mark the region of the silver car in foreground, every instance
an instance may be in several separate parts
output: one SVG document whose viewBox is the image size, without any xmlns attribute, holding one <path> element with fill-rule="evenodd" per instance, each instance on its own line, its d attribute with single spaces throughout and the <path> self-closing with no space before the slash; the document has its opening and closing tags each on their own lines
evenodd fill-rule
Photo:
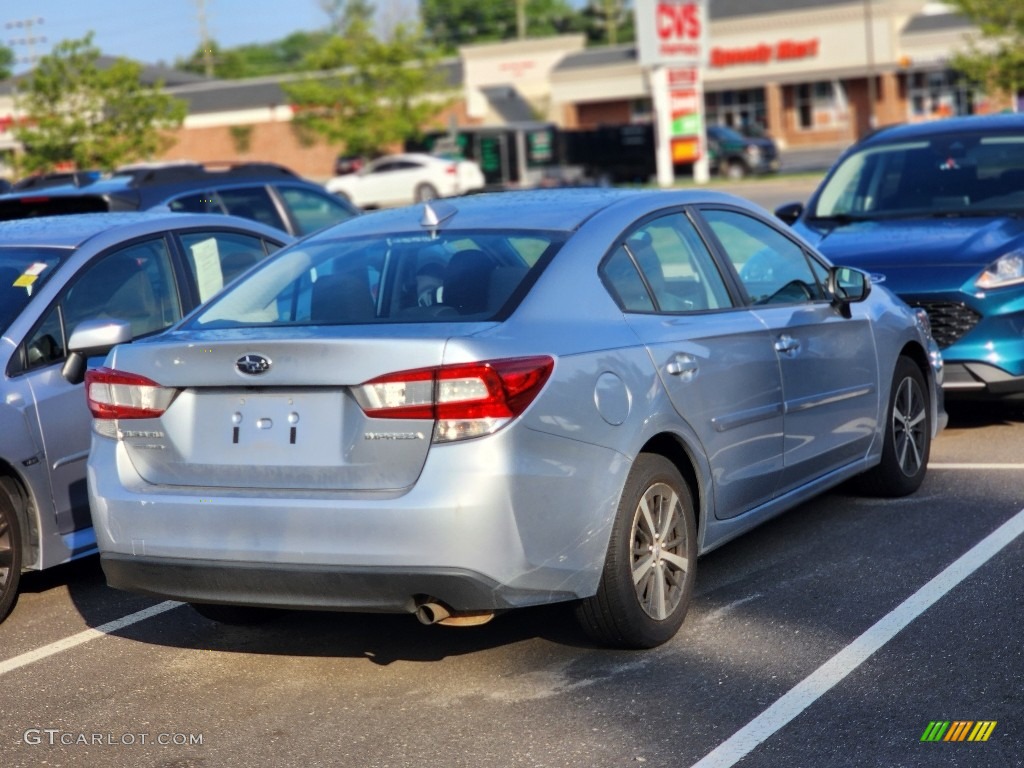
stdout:
<svg viewBox="0 0 1024 768">
<path fill-rule="evenodd" d="M 877 495 L 911 494 L 923 481 L 932 438 L 946 424 L 940 389 L 941 361 L 924 318 L 855 270 L 835 268 L 761 209 L 732 196 L 702 191 L 563 189 L 474 196 L 361 216 L 282 250 L 174 328 L 158 337 L 116 347 L 86 383 L 95 426 L 88 477 L 103 568 L 111 586 L 191 602 L 205 617 L 244 622 L 269 607 L 414 613 L 426 623 L 474 624 L 513 607 L 571 602 L 585 630 L 599 642 L 620 647 L 649 648 L 670 639 L 681 625 L 693 592 L 697 557 L 784 510 L 853 477 Z"/>
<path fill-rule="evenodd" d="M 0 222 L 0 440 L 0 622 L 10 613 L 16 602 L 22 570 L 40 570 L 97 552 L 88 504 L 85 464 L 93 430 L 82 387 L 86 355 L 68 352 L 68 338 L 74 331 L 88 343 L 90 326 L 108 339 L 107 323 L 119 319 L 124 340 L 153 334 L 168 328 L 232 278 L 293 238 L 271 227 L 235 217 L 165 213 L 89 213 Z"/>
</svg>

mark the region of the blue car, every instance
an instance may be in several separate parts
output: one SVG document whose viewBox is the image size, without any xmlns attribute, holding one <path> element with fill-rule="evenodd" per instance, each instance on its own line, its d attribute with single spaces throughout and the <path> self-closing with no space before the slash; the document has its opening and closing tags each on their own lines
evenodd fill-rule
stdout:
<svg viewBox="0 0 1024 768">
<path fill-rule="evenodd" d="M 150 339 L 112 346 L 128 335 L 115 322 L 72 335 L 70 349 L 112 347 L 103 367 L 88 371 L 87 399 L 95 419 L 88 482 L 104 573 L 113 587 L 190 602 L 205 618 L 247 622 L 273 608 L 410 613 L 425 623 L 480 624 L 509 608 L 563 602 L 598 643 L 644 649 L 668 641 L 680 627 L 693 594 L 698 556 L 785 510 L 854 477 L 872 494 L 903 496 L 917 489 L 925 477 L 931 441 L 945 423 L 937 352 L 923 318 L 859 271 L 833 266 L 778 221 L 740 198 L 704 191 L 555 189 L 473 195 L 359 216 L 284 248 L 173 328 Z"/>
<path fill-rule="evenodd" d="M 1009 114 L 949 119 L 923 124 L 893 126 L 877 131 L 845 151 L 805 207 L 794 202 L 775 212 L 834 262 L 861 268 L 912 306 L 926 310 L 945 363 L 944 388 L 948 399 L 1021 400 L 1024 392 L 1024 115 Z"/>
</svg>

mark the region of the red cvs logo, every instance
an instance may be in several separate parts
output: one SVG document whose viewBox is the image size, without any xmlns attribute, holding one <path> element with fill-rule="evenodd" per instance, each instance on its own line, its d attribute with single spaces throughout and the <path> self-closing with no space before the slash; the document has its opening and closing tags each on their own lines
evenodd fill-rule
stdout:
<svg viewBox="0 0 1024 768">
<path fill-rule="evenodd" d="M 701 22 L 698 4 L 692 3 L 668 2 L 658 2 L 656 10 L 656 21 L 658 37 L 662 40 L 679 39 L 697 40 L 701 34 Z"/>
</svg>

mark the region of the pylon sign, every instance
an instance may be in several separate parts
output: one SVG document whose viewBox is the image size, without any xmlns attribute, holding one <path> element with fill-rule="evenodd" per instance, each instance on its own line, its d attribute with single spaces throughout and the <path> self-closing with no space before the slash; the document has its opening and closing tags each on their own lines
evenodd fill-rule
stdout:
<svg viewBox="0 0 1024 768">
<path fill-rule="evenodd" d="M 695 181 L 706 181 L 708 176 L 704 134 L 702 73 L 707 49 L 707 0 L 635 0 L 635 23 L 639 63 L 647 70 L 656 120 L 658 181 L 661 186 L 670 186 L 674 180 L 674 164 L 692 164 Z"/>
</svg>

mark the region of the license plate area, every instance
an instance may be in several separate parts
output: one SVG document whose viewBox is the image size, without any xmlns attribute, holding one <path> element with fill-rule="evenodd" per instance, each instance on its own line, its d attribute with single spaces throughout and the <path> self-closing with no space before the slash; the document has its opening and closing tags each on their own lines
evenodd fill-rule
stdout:
<svg viewBox="0 0 1024 768">
<path fill-rule="evenodd" d="M 342 396 L 338 392 L 292 391 L 283 393 L 265 392 L 249 392 L 223 396 L 217 430 L 220 436 L 218 442 L 236 453 L 271 452 L 266 458 L 278 464 L 291 453 L 304 463 L 319 454 L 321 459 L 335 462 L 342 438 L 344 405 Z"/>
</svg>

